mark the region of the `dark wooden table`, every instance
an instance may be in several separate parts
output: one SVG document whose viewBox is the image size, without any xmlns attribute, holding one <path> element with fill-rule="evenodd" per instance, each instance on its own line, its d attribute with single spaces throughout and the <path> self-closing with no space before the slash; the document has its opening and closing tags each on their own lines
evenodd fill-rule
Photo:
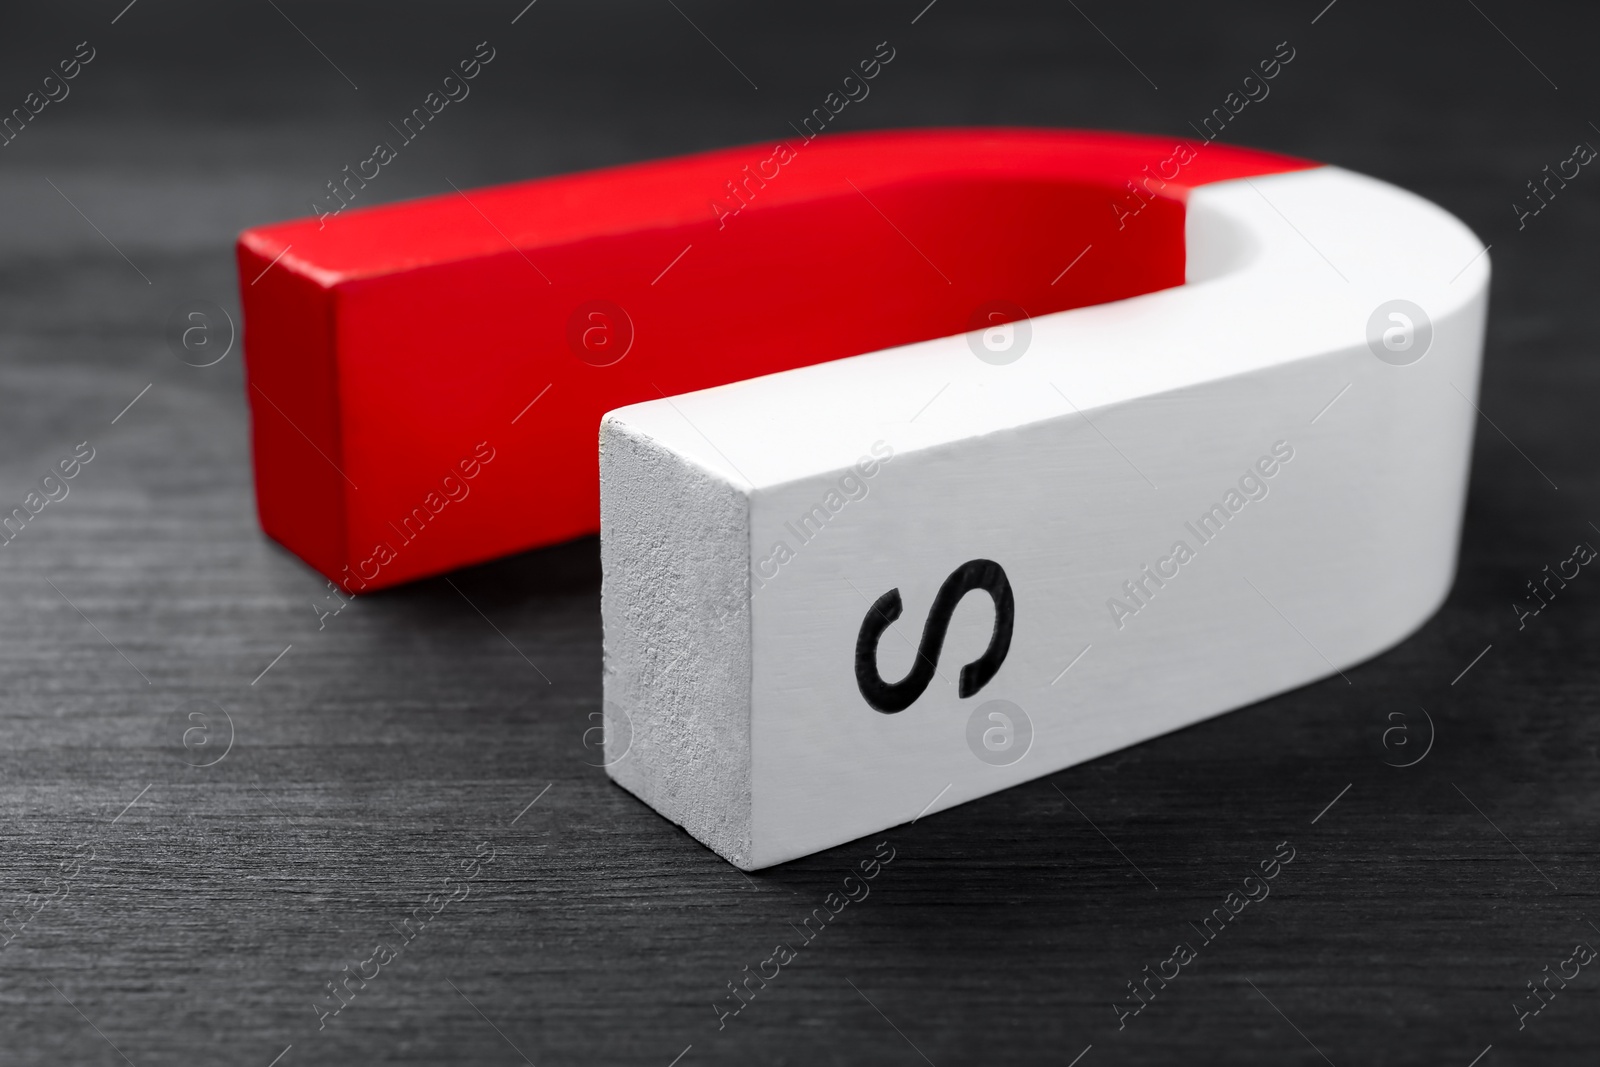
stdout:
<svg viewBox="0 0 1600 1067">
<path fill-rule="evenodd" d="M 434 4 L 97 2 L 7 11 L 0 37 L 0 106 L 15 107 L 86 39 L 95 57 L 0 155 L 0 512 L 85 441 L 95 458 L 0 551 L 0 937 L 0 1064 L 671 1063 L 1439 1064 L 1594 1063 L 1600 968 L 1586 967 L 1534 1016 L 1526 982 L 1561 969 L 1579 941 L 1600 945 L 1596 578 L 1585 570 L 1521 628 L 1511 605 L 1596 529 L 1598 176 L 1587 167 L 1521 228 L 1512 205 L 1581 141 L 1598 142 L 1592 17 L 1549 3 L 1172 5 L 804 4 L 762 9 L 696 0 L 582 7 L 562 1 Z M 478 568 L 442 579 L 362 599 L 319 621 L 325 582 L 261 536 L 254 519 L 239 352 L 203 369 L 173 358 L 164 322 L 185 299 L 238 308 L 230 242 L 242 226 L 297 215 L 483 39 L 497 60 L 369 190 L 373 202 L 783 135 L 886 38 L 898 57 L 837 128 L 976 123 L 1101 126 L 1185 134 L 1285 39 L 1297 56 L 1226 135 L 1392 179 L 1449 207 L 1492 243 L 1496 282 L 1459 582 L 1441 613 L 1397 649 L 1340 677 L 884 834 L 896 856 L 870 888 L 720 1031 L 713 1005 L 834 889 L 872 840 L 746 877 L 609 783 L 585 737 L 600 706 L 599 554 L 592 539 Z M 1286 840 L 1295 860 L 1209 944 L 1196 925 Z M 1184 940 L 1199 956 L 1120 1031 L 1115 1005 Z M 332 983 L 360 970 L 340 1014 L 320 1017 Z M 461 860 L 493 856 L 458 893 Z"/>
</svg>

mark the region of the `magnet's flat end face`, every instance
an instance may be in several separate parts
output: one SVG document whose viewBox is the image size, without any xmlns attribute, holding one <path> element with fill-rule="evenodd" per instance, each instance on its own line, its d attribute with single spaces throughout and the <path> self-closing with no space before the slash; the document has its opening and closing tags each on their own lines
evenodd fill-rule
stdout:
<svg viewBox="0 0 1600 1067">
<path fill-rule="evenodd" d="M 362 209 L 368 167 L 358 164 L 328 191 L 313 218 L 253 229 L 241 236 L 238 251 L 259 513 L 265 530 L 344 588 L 357 593 L 595 531 L 599 522 L 593 434 L 604 412 L 630 404 L 988 326 L 1167 289 L 1185 282 L 1186 198 L 1214 182 L 1310 168 L 1306 161 L 1222 145 L 1096 132 L 990 129 L 868 133 L 779 142 Z"/>
<path fill-rule="evenodd" d="M 1186 193 L 1184 283 L 1097 305 L 972 326 L 966 332 L 613 410 L 602 423 L 601 496 L 608 774 L 741 868 L 758 868 L 835 846 L 1326 677 L 1331 678 L 1407 636 L 1443 602 L 1453 576 L 1468 469 L 1489 277 L 1488 257 L 1468 229 L 1436 206 L 1383 183 L 1328 167 L 1200 184 Z M 1115 237 L 1061 247 L 1056 270 L 1092 271 Z M 1151 217 L 1139 214 L 1118 234 L 1131 237 Z"/>
</svg>

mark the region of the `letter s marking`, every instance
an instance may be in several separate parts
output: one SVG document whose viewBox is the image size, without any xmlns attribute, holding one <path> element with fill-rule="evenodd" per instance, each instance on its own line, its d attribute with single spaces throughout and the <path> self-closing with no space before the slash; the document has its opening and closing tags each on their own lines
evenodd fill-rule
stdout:
<svg viewBox="0 0 1600 1067">
<path fill-rule="evenodd" d="M 876 665 L 877 648 L 882 635 L 904 611 L 898 587 L 879 597 L 865 616 L 858 635 L 855 657 L 855 672 L 860 692 L 871 707 L 885 714 L 899 713 L 917 700 L 931 682 L 951 618 L 959 602 L 969 591 L 982 590 L 989 594 L 995 605 L 995 622 L 989 644 L 982 656 L 961 668 L 958 691 L 961 698 L 973 696 L 996 675 L 1008 653 L 1014 625 L 1014 597 L 1003 568 L 996 562 L 977 558 L 961 565 L 943 583 L 929 612 L 912 669 L 901 681 L 891 684 L 883 680 Z"/>
</svg>

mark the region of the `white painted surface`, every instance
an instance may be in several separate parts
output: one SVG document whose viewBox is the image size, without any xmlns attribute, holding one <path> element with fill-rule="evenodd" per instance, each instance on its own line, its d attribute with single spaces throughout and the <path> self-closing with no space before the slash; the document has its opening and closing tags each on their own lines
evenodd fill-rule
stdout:
<svg viewBox="0 0 1600 1067">
<path fill-rule="evenodd" d="M 605 761 L 612 776 L 673 822 L 693 827 L 697 837 L 734 863 L 750 867 L 750 605 L 746 580 L 748 507 L 743 493 L 692 465 L 686 465 L 656 443 L 618 428 L 601 439 L 601 462 L 609 471 L 613 500 L 627 500 L 626 509 L 607 508 L 602 599 L 610 607 L 606 635 L 606 662 L 629 665 L 624 672 L 607 671 L 604 692 Z"/>
<path fill-rule="evenodd" d="M 1026 354 L 1002 367 L 979 361 L 960 335 L 619 409 L 602 423 L 602 527 L 607 710 L 632 716 L 633 749 L 607 749 L 612 777 L 742 868 L 762 868 L 846 841 L 939 810 L 1335 673 L 1398 642 L 1437 609 L 1453 577 L 1474 418 L 1490 266 L 1475 236 L 1441 209 L 1391 186 L 1330 167 L 1199 188 L 1188 203 L 1189 285 L 1120 302 L 1035 318 Z M 856 638 L 872 600 L 898 587 L 906 610 L 879 643 L 878 670 L 891 683 L 907 673 L 935 592 L 956 566 L 979 557 L 1002 564 L 1016 599 L 1014 639 L 1000 672 L 973 697 L 959 698 L 955 678 L 987 645 L 995 614 L 985 593 L 971 592 L 956 610 L 932 685 L 906 711 L 883 715 L 864 701 L 853 670 Z M 1396 297 L 1423 307 L 1434 327 L 1427 356 L 1405 367 L 1379 361 L 1365 341 L 1369 316 Z M 1032 748 L 1010 767 L 980 761 L 966 740 L 973 709 L 995 698 L 1014 702 L 1032 722 Z M 1294 454 L 1207 544 L 1186 529 L 1280 441 Z M 1182 539 L 1195 554 L 1119 629 L 1106 602 Z M 791 528 L 878 442 L 894 453 L 804 544 Z M 769 558 L 780 540 L 794 553 L 773 572 Z"/>
</svg>

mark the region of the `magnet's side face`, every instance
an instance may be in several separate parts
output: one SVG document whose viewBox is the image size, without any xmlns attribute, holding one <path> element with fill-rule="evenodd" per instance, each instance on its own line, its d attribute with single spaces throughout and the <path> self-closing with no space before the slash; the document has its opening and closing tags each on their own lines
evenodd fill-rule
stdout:
<svg viewBox="0 0 1600 1067">
<path fill-rule="evenodd" d="M 744 494 L 748 509 L 739 556 L 748 584 L 748 866 L 781 862 L 1099 755 L 1340 670 L 1401 640 L 1444 599 L 1453 573 L 1470 446 L 1489 266 L 1470 232 L 1435 207 L 1381 183 L 1324 168 L 1199 187 L 1188 196 L 1188 284 L 1134 298 L 1030 319 L 1026 351 L 1010 361 L 987 360 L 981 330 L 634 407 L 608 419 Z M 637 724 L 676 714 L 673 692 L 630 664 L 617 600 L 607 600 L 608 681 L 629 679 Z M 1002 567 L 1010 605 L 1003 661 L 974 690 L 961 672 L 995 650 L 1002 601 L 996 581 L 939 607 L 946 586 L 973 560 Z M 648 761 L 612 774 L 653 804 Z M 626 586 L 629 558 L 607 556 L 608 583 Z M 895 619 L 873 618 L 894 591 Z M 914 684 L 885 700 L 883 685 Z"/>
</svg>

